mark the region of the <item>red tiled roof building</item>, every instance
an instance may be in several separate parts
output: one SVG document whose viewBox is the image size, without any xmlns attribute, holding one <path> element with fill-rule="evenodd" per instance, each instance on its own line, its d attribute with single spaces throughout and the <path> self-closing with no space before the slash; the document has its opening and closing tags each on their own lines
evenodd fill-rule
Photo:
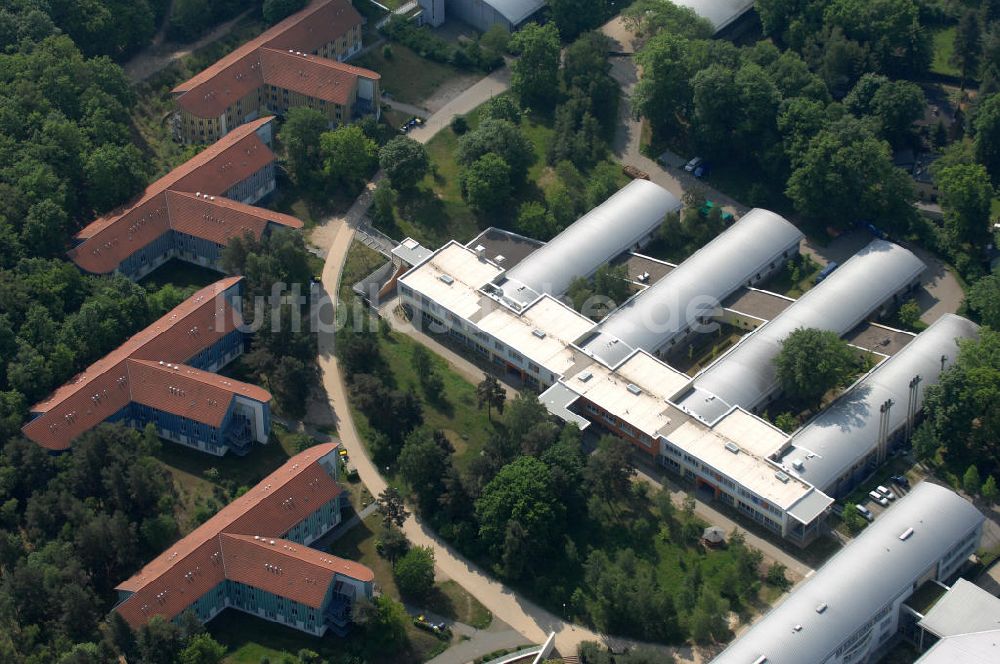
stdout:
<svg viewBox="0 0 1000 664">
<path fill-rule="evenodd" d="M 215 141 L 243 123 L 269 113 L 281 115 L 293 107 L 306 106 L 324 113 L 331 127 L 360 116 L 380 113 L 380 76 L 376 72 L 342 63 L 360 51 L 362 18 L 348 0 L 314 0 L 309 5 L 238 48 L 173 90 L 179 109 L 179 135 L 187 143 Z"/>
<path fill-rule="evenodd" d="M 372 598 L 374 575 L 367 566 L 335 557 L 307 546 L 341 523 L 341 506 L 345 497 L 337 481 L 338 471 L 337 443 L 327 443 L 310 448 L 288 460 L 284 465 L 118 586 L 120 601 L 115 610 L 135 629 L 158 615 L 172 621 L 189 609 L 204 623 L 229 606 L 318 636 L 331 630 L 342 635 L 349 627 L 351 607 L 356 598 Z"/>
<path fill-rule="evenodd" d="M 68 450 L 77 436 L 103 422 L 120 422 L 140 430 L 152 422 L 161 438 L 220 456 L 231 450 L 239 455 L 247 452 L 254 442 L 267 443 L 270 429 L 269 393 L 261 388 L 212 373 L 242 353 L 246 340 L 239 311 L 243 277 L 228 277 L 202 289 L 157 321 L 127 340 L 122 346 L 96 362 L 30 410 L 32 418 L 21 431 L 38 445 L 54 452 Z"/>
<path fill-rule="evenodd" d="M 172 257 L 219 270 L 222 250 L 231 238 L 249 233 L 258 239 L 275 227 L 302 228 L 302 223 L 297 218 L 251 205 L 273 192 L 275 185 L 275 156 L 269 147 L 273 117 L 265 117 L 242 126 L 147 187 L 143 194 L 124 207 L 94 221 L 75 235 L 77 244 L 68 255 L 81 269 L 91 273 L 104 274 L 117 271 L 136 281 Z"/>
</svg>

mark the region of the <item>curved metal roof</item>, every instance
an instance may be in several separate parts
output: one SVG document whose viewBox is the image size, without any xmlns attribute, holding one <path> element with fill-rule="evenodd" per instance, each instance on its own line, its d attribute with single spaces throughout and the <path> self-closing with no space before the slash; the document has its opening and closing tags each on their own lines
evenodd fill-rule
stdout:
<svg viewBox="0 0 1000 664">
<path fill-rule="evenodd" d="M 842 336 L 855 327 L 894 294 L 916 279 L 925 269 L 925 264 L 909 251 L 895 244 L 882 240 L 874 240 L 774 319 L 758 328 L 695 378 L 692 385 L 695 393 L 683 396 L 679 404 L 710 422 L 737 404 L 750 410 L 776 389 L 778 382 L 774 361 L 785 338 L 797 328 L 813 328 L 832 331 Z"/>
<path fill-rule="evenodd" d="M 803 235 L 798 229 L 779 215 L 763 209 L 753 209 L 728 229 L 696 252 L 654 285 L 608 316 L 597 328 L 597 336 L 584 344 L 585 349 L 610 366 L 614 366 L 637 348 L 653 352 L 700 316 L 716 311 L 721 301 L 752 278 L 789 248 L 796 247 Z"/>
<path fill-rule="evenodd" d="M 912 588 L 912 584 L 982 523 L 984 518 L 972 504 L 944 487 L 923 482 L 884 513 L 860 535 L 832 558 L 787 598 L 713 660 L 713 664 L 749 664 L 766 659 L 767 664 L 815 664 L 827 661 L 842 644 L 865 625 L 881 607 Z M 903 540 L 900 535 L 912 527 L 912 533 Z M 877 622 L 872 628 L 877 634 Z"/>
<path fill-rule="evenodd" d="M 942 370 L 942 357 L 946 368 L 953 364 L 958 353 L 957 339 L 976 337 L 978 325 L 951 313 L 938 320 L 895 355 L 888 359 L 809 422 L 792 437 L 792 447 L 784 458 L 801 461 L 803 467 L 801 471 L 793 468 L 790 472 L 824 491 L 855 463 L 875 448 L 879 435 L 880 407 L 890 397 L 895 404 L 889 411 L 890 431 L 894 431 L 904 424 L 907 413 L 910 381 L 918 374 L 921 378 L 918 391 L 918 409 L 927 386 L 937 382 Z"/>
<path fill-rule="evenodd" d="M 634 180 L 565 229 L 557 236 L 521 261 L 505 275 L 507 281 L 500 284 L 504 297 L 522 308 L 542 294 L 557 296 L 564 294 L 574 278 L 590 276 L 597 268 L 646 237 L 658 227 L 667 213 L 681 209 L 681 203 L 674 195 L 654 183 L 644 180 Z"/>
<path fill-rule="evenodd" d="M 711 22 L 718 33 L 720 31 L 752 8 L 754 4 L 753 0 L 675 0 L 677 5 L 691 8 L 695 13 Z"/>
<path fill-rule="evenodd" d="M 545 5 L 545 0 L 486 0 L 486 4 L 492 7 L 509 21 L 516 28 L 519 24 L 538 11 Z"/>
</svg>

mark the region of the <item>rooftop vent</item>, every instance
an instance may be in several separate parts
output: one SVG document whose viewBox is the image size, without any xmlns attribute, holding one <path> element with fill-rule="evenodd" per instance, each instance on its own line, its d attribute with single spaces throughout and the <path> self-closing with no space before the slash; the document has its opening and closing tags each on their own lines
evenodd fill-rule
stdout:
<svg viewBox="0 0 1000 664">
<path fill-rule="evenodd" d="M 763 656 L 758 657 L 752 664 L 767 664 L 768 660 L 767 656 L 761 655 Z"/>
<path fill-rule="evenodd" d="M 818 614 L 823 614 L 828 607 L 826 603 L 820 603 L 815 609 Z"/>
<path fill-rule="evenodd" d="M 443 274 L 439 276 L 440 281 L 441 281 L 448 285 L 452 285 L 454 283 L 454 279 L 449 275 L 445 274 Z"/>
<path fill-rule="evenodd" d="M 627 390 L 634 395 L 640 395 L 642 392 L 640 388 L 634 384 L 629 383 L 627 386 Z"/>
<path fill-rule="evenodd" d="M 904 541 L 908 539 L 912 535 L 914 531 L 912 527 L 909 527 L 899 535 L 899 540 Z"/>
<path fill-rule="evenodd" d="M 774 474 L 776 478 L 783 483 L 789 483 L 790 478 L 787 474 L 782 471 L 778 471 Z"/>
<path fill-rule="evenodd" d="M 543 331 L 539 329 L 534 329 L 531 333 L 536 337 L 540 339 L 544 339 L 546 337 L 546 333 Z"/>
<path fill-rule="evenodd" d="M 590 380 L 593 376 L 592 372 L 586 371 L 581 373 L 578 377 L 581 382 L 586 382 Z"/>
<path fill-rule="evenodd" d="M 801 471 L 805 468 L 802 460 L 798 458 L 792 460 L 792 465 L 796 470 Z"/>
<path fill-rule="evenodd" d="M 481 258 L 485 257 L 485 253 L 486 249 L 483 245 L 477 245 L 475 248 L 475 252 L 477 256 Z"/>
<path fill-rule="evenodd" d="M 725 449 L 729 451 L 734 454 L 739 454 L 740 449 L 734 442 L 730 441 L 725 444 Z"/>
<path fill-rule="evenodd" d="M 792 627 L 793 632 L 798 632 L 802 630 L 802 628 L 801 624 L 797 624 Z"/>
<path fill-rule="evenodd" d="M 498 265 L 504 263 L 506 259 L 505 256 L 499 254 L 495 256 L 494 262 Z"/>
</svg>

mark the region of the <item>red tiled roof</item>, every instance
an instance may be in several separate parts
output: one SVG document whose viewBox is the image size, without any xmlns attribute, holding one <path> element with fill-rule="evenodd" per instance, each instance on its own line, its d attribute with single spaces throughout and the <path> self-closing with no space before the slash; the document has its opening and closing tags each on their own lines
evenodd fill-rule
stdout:
<svg viewBox="0 0 1000 664">
<path fill-rule="evenodd" d="M 308 53 L 340 38 L 362 22 L 362 18 L 348 0 L 316 0 L 304 9 L 280 22 L 251 41 L 247 42 L 195 76 L 174 88 L 172 92 L 178 96 L 178 104 L 194 116 L 206 118 L 219 116 L 231 105 L 264 83 L 278 84 L 268 80 L 267 68 L 261 75 L 261 49 L 268 48 L 285 52 L 289 50 Z M 375 73 L 343 66 L 346 71 L 364 71 L 367 77 Z"/>
<path fill-rule="evenodd" d="M 169 191 L 166 195 L 171 229 L 222 245 L 227 244 L 230 238 L 241 236 L 250 231 L 258 240 L 269 222 L 300 230 L 304 224 L 295 217 L 220 197 L 198 196 L 194 193 Z"/>
<path fill-rule="evenodd" d="M 310 55 L 300 55 L 270 48 L 263 48 L 259 50 L 261 66 L 265 80 L 269 85 L 289 90 L 314 98 L 341 105 L 347 105 L 359 75 L 376 79 L 380 76 L 373 72 L 324 58 Z"/>
<path fill-rule="evenodd" d="M 96 362 L 57 390 L 45 400 L 33 406 L 31 411 L 42 414 L 26 424 L 22 429 L 27 437 L 43 447 L 54 450 L 68 449 L 74 438 L 105 420 L 126 405 L 130 397 L 128 370 L 125 361 L 129 359 L 149 359 L 167 362 L 184 362 L 214 343 L 243 322 L 226 298 L 217 297 L 241 281 L 243 277 L 228 277 L 200 290 L 154 323 L 130 338 L 118 348 Z"/>
<path fill-rule="evenodd" d="M 114 223 L 124 214 L 145 203 L 149 199 L 170 189 L 220 195 L 236 184 L 249 177 L 274 160 L 275 156 L 255 132 L 273 119 L 271 115 L 239 126 L 180 166 L 174 169 L 148 186 L 142 195 L 115 211 L 96 220 L 77 233 L 74 237 L 81 240 L 90 238 Z"/>
<path fill-rule="evenodd" d="M 294 217 L 223 198 L 219 195 L 273 161 L 275 156 L 254 132 L 271 118 L 264 118 L 239 128 L 150 186 L 135 205 L 115 215 L 97 220 L 79 232 L 76 237 L 85 241 L 69 252 L 70 258 L 81 268 L 91 273 L 102 274 L 114 271 L 123 260 L 149 244 L 171 229 L 223 245 L 232 237 L 250 231 L 259 239 L 268 222 L 301 229 L 302 223 Z"/>
<path fill-rule="evenodd" d="M 132 400 L 141 404 L 216 427 L 221 425 L 234 396 L 242 396 L 264 403 L 271 401 L 271 394 L 262 388 L 184 365 L 160 361 L 127 359 L 128 381 Z"/>
<path fill-rule="evenodd" d="M 159 613 L 170 620 L 224 579 L 229 578 L 267 590 L 310 606 L 317 606 L 316 593 L 327 589 L 332 572 L 363 581 L 372 581 L 372 571 L 363 565 L 342 560 L 279 538 L 322 505 L 339 496 L 342 489 L 317 462 L 337 449 L 337 443 L 327 443 L 307 449 L 288 460 L 284 465 L 149 563 L 135 575 L 118 586 L 116 590 L 134 593 L 115 609 L 135 628 Z M 279 579 L 271 578 L 263 563 L 274 564 L 286 571 Z M 306 583 L 305 578 L 327 579 L 326 585 Z M 254 536 L 267 537 L 267 544 L 254 543 Z M 224 564 L 216 567 L 215 559 Z"/>
<path fill-rule="evenodd" d="M 294 597 L 298 602 L 314 608 L 320 608 L 330 585 L 338 574 L 365 582 L 373 580 L 374 576 L 371 570 L 363 565 L 327 555 L 322 552 L 282 539 L 222 533 L 221 540 L 227 578 L 284 597 Z"/>
</svg>

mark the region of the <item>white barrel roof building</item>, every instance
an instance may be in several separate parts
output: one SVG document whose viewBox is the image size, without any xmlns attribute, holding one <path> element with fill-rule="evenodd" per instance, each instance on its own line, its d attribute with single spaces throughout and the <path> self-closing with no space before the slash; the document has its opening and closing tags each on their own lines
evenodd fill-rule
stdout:
<svg viewBox="0 0 1000 664">
<path fill-rule="evenodd" d="M 755 208 L 724 232 L 700 249 L 650 288 L 632 299 L 605 319 L 593 334 L 582 341 L 581 348 L 613 368 L 638 348 L 654 353 L 688 334 L 698 318 L 711 316 L 717 312 L 720 302 L 742 286 L 758 283 L 776 270 L 782 269 L 789 258 L 797 254 L 802 232 L 776 213 Z"/>
<path fill-rule="evenodd" d="M 832 331 L 842 336 L 884 306 L 915 285 L 926 266 L 911 252 L 895 244 L 882 240 L 874 240 L 828 277 L 776 317 L 746 337 L 716 362 L 697 376 L 691 387 L 676 400 L 684 408 L 711 423 L 735 405 L 754 410 L 777 391 L 778 379 L 774 361 L 789 334 L 800 327 Z"/>
</svg>

